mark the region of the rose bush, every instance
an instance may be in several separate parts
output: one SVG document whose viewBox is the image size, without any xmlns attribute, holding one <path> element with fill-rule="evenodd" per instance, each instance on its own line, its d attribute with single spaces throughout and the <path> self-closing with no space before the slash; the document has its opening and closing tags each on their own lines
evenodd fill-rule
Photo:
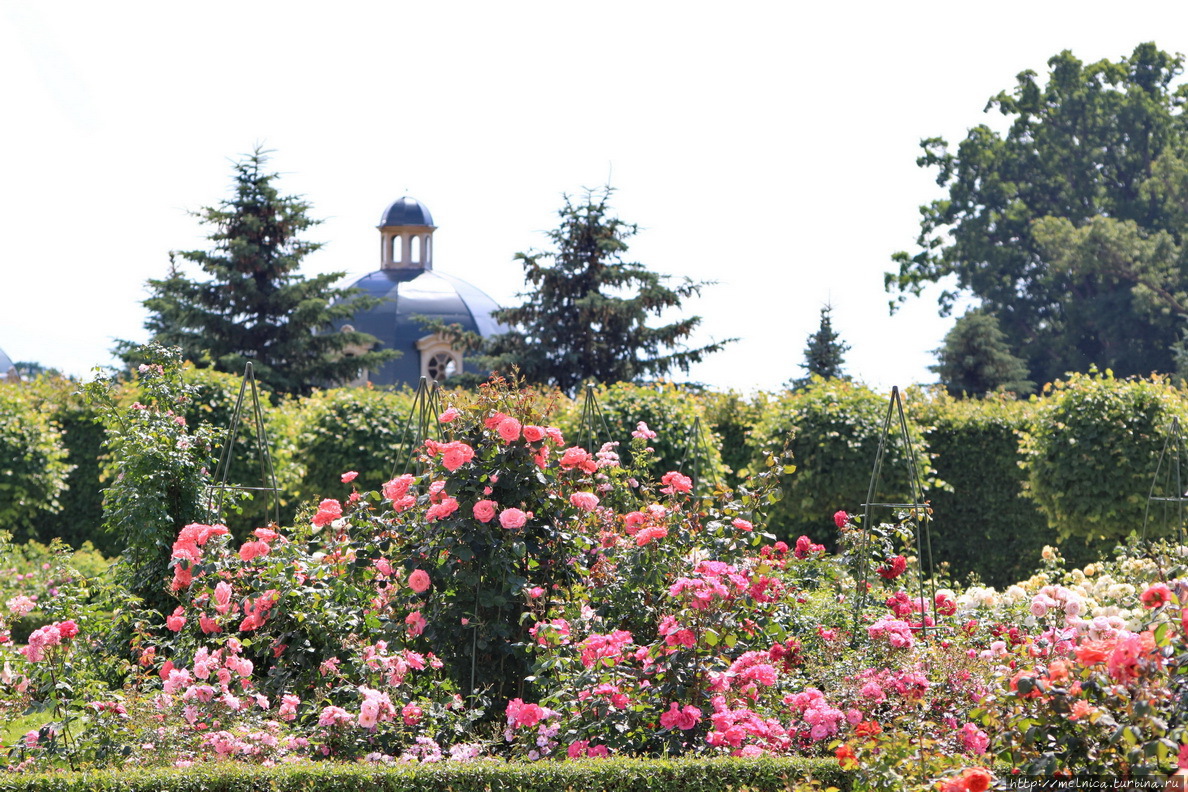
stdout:
<svg viewBox="0 0 1188 792">
<path fill-rule="evenodd" d="M 24 720 L 2 735 L 10 770 L 110 763 L 283 762 L 325 759 L 426 762 L 492 757 L 533 760 L 630 755 L 795 754 L 833 758 L 854 772 L 856 788 L 985 789 L 1004 765 L 1032 772 L 1162 773 L 1188 760 L 1180 701 L 1188 593 L 1180 547 L 1127 548 L 1113 561 L 1066 571 L 1058 552 L 1045 547 L 1040 572 L 1003 590 L 922 580 L 910 518 L 866 526 L 842 512 L 834 516 L 844 554 L 836 558 L 807 536 L 786 543 L 763 531 L 788 461 L 769 454 L 761 474 L 736 490 L 701 496 L 679 470 L 648 477 L 650 437 L 641 431 L 628 455 L 611 443 L 595 450 L 574 445 L 549 421 L 543 397 L 494 381 L 469 400 L 451 399 L 440 416 L 441 438 L 422 443 L 415 470 L 364 490 L 360 473 L 349 468 L 288 526 L 265 526 L 238 537 L 216 522 L 191 522 L 170 535 L 156 593 L 169 604 L 155 613 L 97 595 L 94 583 L 63 584 L 51 601 L 37 601 L 45 620 L 19 645 L 8 637 L 0 647 L 0 701 Z M 132 645 L 114 650 L 103 642 L 108 617 L 127 623 Z M 16 594 L 3 604 L 5 626 L 31 604 Z"/>
</svg>

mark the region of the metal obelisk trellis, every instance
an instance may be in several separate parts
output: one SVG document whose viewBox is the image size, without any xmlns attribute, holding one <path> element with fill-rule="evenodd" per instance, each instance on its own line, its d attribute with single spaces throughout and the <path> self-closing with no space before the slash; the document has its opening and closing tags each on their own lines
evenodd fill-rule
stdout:
<svg viewBox="0 0 1188 792">
<path fill-rule="evenodd" d="M 1188 502 L 1188 498 L 1182 473 L 1182 461 L 1185 457 L 1185 444 L 1178 418 L 1173 418 L 1167 433 L 1154 475 L 1144 511 L 1144 517 L 1142 538 L 1145 545 L 1148 540 L 1148 526 L 1150 522 L 1152 503 L 1162 506 L 1164 525 L 1174 520 L 1177 544 L 1183 545 L 1185 540 L 1185 506 Z M 1162 496 L 1156 493 L 1157 488 L 1162 490 Z"/>
<path fill-rule="evenodd" d="M 866 603 L 870 569 L 868 554 L 870 534 L 874 509 L 907 510 L 907 518 L 916 524 L 915 536 L 917 557 L 920 568 L 918 594 L 922 602 L 928 602 L 935 624 L 935 586 L 929 524 L 930 518 L 928 505 L 924 500 L 923 488 L 898 387 L 893 387 L 881 433 L 866 500 L 862 505 L 864 511 L 861 537 L 858 550 L 859 567 L 854 612 L 855 629 Z M 879 502 L 875 500 L 894 419 L 903 448 L 911 489 L 909 502 Z M 926 613 L 921 613 L 921 638 L 927 637 Z M 927 575 L 929 598 L 925 599 L 925 551 L 927 549 Z"/>
<path fill-rule="evenodd" d="M 208 487 L 208 510 L 213 516 L 221 520 L 225 496 L 228 491 L 262 492 L 272 493 L 272 522 L 279 525 L 279 491 L 271 458 L 264 420 L 255 380 L 253 363 L 247 362 L 222 453 L 213 478 L 214 483 Z M 257 453 L 260 469 L 261 486 L 257 487 L 227 484 L 243 410 L 244 400 L 250 385 L 252 416 L 256 429 Z"/>
<path fill-rule="evenodd" d="M 578 430 L 577 444 L 591 453 L 597 452 L 601 447 L 603 442 L 612 440 L 612 433 L 601 410 L 596 397 L 596 383 L 590 382 L 586 386 Z M 602 435 L 597 434 L 601 427 Z"/>
<path fill-rule="evenodd" d="M 718 484 L 717 475 L 712 462 L 713 458 L 700 416 L 697 416 L 690 428 L 686 438 L 683 454 L 677 469 L 683 473 L 687 463 L 691 463 L 691 478 L 694 492 L 697 491 L 702 458 L 699 452 L 703 452 L 710 479 L 714 486 Z"/>
<path fill-rule="evenodd" d="M 423 441 L 429 439 L 429 433 L 433 432 L 439 441 L 443 435 L 438 417 L 441 411 L 440 402 L 440 384 L 422 376 L 419 382 L 400 443 L 401 450 L 407 447 L 407 453 L 404 457 L 404 466 L 402 472 L 400 455 L 394 462 L 392 477 L 396 477 L 400 473 L 408 473 L 417 456 L 416 450 Z"/>
</svg>

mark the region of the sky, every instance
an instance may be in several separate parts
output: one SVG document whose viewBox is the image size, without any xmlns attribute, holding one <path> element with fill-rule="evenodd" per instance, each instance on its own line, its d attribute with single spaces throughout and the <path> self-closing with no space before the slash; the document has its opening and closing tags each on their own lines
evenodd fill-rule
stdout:
<svg viewBox="0 0 1188 792">
<path fill-rule="evenodd" d="M 322 223 L 306 235 L 325 244 L 301 271 L 363 274 L 379 268 L 379 218 L 388 204 L 407 193 L 427 205 L 436 221 L 434 267 L 479 286 L 502 305 L 518 304 L 525 285 L 516 252 L 546 248 L 564 195 L 611 184 L 614 214 L 641 227 L 627 255 L 657 273 L 713 283 L 682 310 L 703 319 L 693 345 L 737 337 L 728 348 L 675 378 L 746 392 L 772 390 L 802 373 L 803 350 L 827 303 L 845 344 L 847 373 L 879 389 L 935 381 L 928 367 L 954 318 L 938 316 L 934 291 L 890 314 L 882 279 L 896 250 L 915 250 L 920 205 L 942 196 L 934 174 L 915 165 L 920 139 L 939 135 L 955 143 L 977 123 L 1003 124 L 982 110 L 1026 68 L 1046 75 L 1046 59 L 1067 48 L 1086 62 L 1126 55 L 1148 40 L 1171 52 L 1188 51 L 1188 2 L 1151 0 L 1125 12 L 1117 2 L 1042 0 L 967 3 L 903 0 L 897 3 L 685 2 L 326 2 L 216 0 L 200 3 L 2 0 L 0 9 L 0 296 L 0 347 L 10 356 L 85 377 L 95 365 L 111 365 L 114 340 L 146 341 L 145 281 L 166 274 L 169 251 L 205 248 L 208 229 L 189 213 L 229 197 L 233 162 L 259 144 L 270 150 L 281 193 L 304 196 Z"/>
</svg>

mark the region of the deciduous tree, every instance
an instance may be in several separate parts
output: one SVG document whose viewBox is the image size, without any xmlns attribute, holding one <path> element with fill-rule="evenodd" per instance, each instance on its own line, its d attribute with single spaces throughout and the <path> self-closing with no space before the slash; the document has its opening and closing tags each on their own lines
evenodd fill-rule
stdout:
<svg viewBox="0 0 1188 792">
<path fill-rule="evenodd" d="M 1183 161 L 1188 139 L 1183 111 L 1188 89 L 1172 85 L 1182 72 L 1183 60 L 1148 43 L 1139 45 L 1129 57 L 1084 64 L 1066 50 L 1050 59 L 1048 81 L 1042 85 L 1034 71 L 1020 73 L 1015 88 L 992 97 L 985 110 L 997 110 L 1011 122 L 1004 135 L 984 123 L 972 128 L 954 152 L 943 138 L 924 139 L 918 165 L 937 169 L 937 182 L 948 194 L 923 207 L 918 251 L 896 253 L 897 271 L 886 274 L 885 285 L 900 300 L 942 280 L 941 313 L 950 311 L 958 295 L 972 295 L 998 320 L 1012 353 L 1026 360 L 1033 380 L 1049 381 L 1071 370 L 1085 371 L 1094 363 L 1122 375 L 1171 370 L 1175 364 L 1170 348 L 1179 338 L 1188 273 L 1181 251 L 1188 181 Z"/>
</svg>

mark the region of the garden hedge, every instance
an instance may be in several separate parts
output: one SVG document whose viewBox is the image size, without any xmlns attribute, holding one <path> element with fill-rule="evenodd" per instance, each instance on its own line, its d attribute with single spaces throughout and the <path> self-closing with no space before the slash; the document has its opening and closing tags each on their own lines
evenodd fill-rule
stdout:
<svg viewBox="0 0 1188 792">
<path fill-rule="evenodd" d="M 916 421 L 921 425 L 937 476 L 950 487 L 934 489 L 927 494 L 934 510 L 930 530 L 934 564 L 946 563 L 953 578 L 961 582 L 975 572 L 983 583 L 1002 588 L 1027 577 L 1039 561 L 1043 546 L 1058 544 L 1058 535 L 1032 501 L 1022 496 L 1027 473 L 1022 469 L 1019 436 L 1031 426 L 1037 403 L 996 396 L 984 400 L 956 399 L 939 389 L 929 393 L 912 392 L 907 403 Z M 1067 560 L 1079 566 L 1097 558 L 1093 549 L 1074 541 L 1064 551 Z"/>
<path fill-rule="evenodd" d="M 917 390 L 904 395 L 920 462 L 951 488 L 928 487 L 934 510 L 934 555 L 960 577 L 976 571 L 986 583 L 1006 583 L 1029 567 L 1044 544 L 1059 544 L 1070 563 L 1088 562 L 1132 530 L 1141 531 L 1147 495 L 1171 417 L 1186 415 L 1185 393 L 1163 380 L 1117 380 L 1108 373 L 1075 376 L 1049 386 L 1031 401 L 943 399 Z M 770 529 L 785 540 L 804 534 L 832 546 L 834 534 L 831 516 L 836 509 L 858 510 L 865 497 L 888 397 L 853 382 L 817 380 L 802 390 L 777 394 L 714 393 L 670 384 L 615 384 L 595 392 L 612 436 L 624 451 L 641 419 L 657 432 L 655 473 L 681 467 L 692 423 L 700 417 L 709 448 L 700 450 L 699 468 L 729 486 L 763 467 L 766 449 L 790 442 L 797 471 L 788 477 Z M 102 488 L 110 479 L 96 410 L 78 395 L 79 382 L 45 376 L 34 383 L 0 386 L 5 427 L 0 435 L 0 515 L 17 536 L 47 542 L 56 536 L 76 547 L 89 540 L 109 555 L 119 552 L 118 538 L 98 531 Z M 357 469 L 359 489 L 377 488 L 409 454 L 402 440 L 412 401 L 411 391 L 343 388 L 276 403 L 261 389 L 274 465 L 282 495 L 281 524 L 289 523 L 299 507 L 346 494 L 340 474 Z M 186 420 L 227 427 L 241 377 L 185 367 L 184 377 L 197 391 Z M 245 484 L 259 485 L 254 437 L 245 428 L 239 439 L 231 475 Z M 554 419 L 571 442 L 579 442 L 581 398 L 558 401 Z M 883 466 L 886 495 L 904 490 L 904 465 L 896 442 Z M 259 497 L 241 516 L 227 515 L 237 529 L 265 522 L 267 501 Z M 115 395 L 125 406 L 143 395 L 123 384 Z M 445 397 L 464 403 L 472 396 L 447 390 Z M 1152 526 L 1153 535 L 1167 529 L 1166 521 Z"/>
<path fill-rule="evenodd" d="M 109 556 L 119 555 L 120 547 L 119 539 L 102 533 L 102 465 L 104 430 L 96 410 L 88 404 L 78 391 L 78 383 L 60 377 L 44 375 L 22 387 L 30 402 L 59 429 L 66 452 L 66 462 L 71 468 L 66 480 L 66 488 L 59 497 L 61 509 L 56 512 L 41 510 L 32 521 L 27 532 L 13 531 L 17 540 L 33 539 L 46 544 L 56 537 L 78 550 L 86 541 L 91 541 L 97 549 Z"/>
<path fill-rule="evenodd" d="M 1026 492 L 1056 530 L 1062 542 L 1071 541 L 1106 543 L 1124 539 L 1130 531 L 1142 532 L 1149 495 L 1172 420 L 1177 417 L 1183 426 L 1187 413 L 1183 391 L 1161 378 L 1117 380 L 1109 370 L 1103 373 L 1075 374 L 1068 379 L 1048 385 L 1029 432 L 1025 435 L 1022 446 L 1028 476 Z M 1150 525 L 1152 536 L 1164 533 L 1172 527 L 1165 523 Z"/>
<path fill-rule="evenodd" d="M 299 482 L 293 495 L 299 504 L 315 503 L 325 497 L 338 497 L 351 490 L 340 481 L 344 472 L 355 470 L 359 475 L 355 485 L 362 490 L 376 490 L 391 477 L 394 467 L 403 467 L 410 453 L 409 439 L 404 436 L 415 395 L 407 389 L 398 391 L 364 387 L 321 390 L 301 402 L 291 459 L 299 471 Z"/>
<path fill-rule="evenodd" d="M 30 398 L 27 390 L 18 385 L 0 383 L 0 526 L 20 536 L 36 536 L 36 522 L 43 514 L 58 514 L 62 508 L 60 499 L 66 490 L 70 466 L 66 460 L 68 454 L 59 429 L 51 421 L 49 415 Z"/>
<path fill-rule="evenodd" d="M 844 791 L 850 788 L 849 777 L 839 768 L 837 760 L 763 757 L 671 760 L 616 758 L 559 762 L 511 763 L 484 761 L 389 766 L 325 763 L 264 767 L 227 762 L 200 764 L 187 768 L 133 769 L 47 774 L 8 774 L 0 778 L 0 792 L 228 792 L 346 792 L 350 790 L 401 792 L 565 792 L 729 792 L 782 792 L 809 778 Z"/>
<path fill-rule="evenodd" d="M 832 547 L 837 536 L 832 515 L 839 510 L 859 512 L 866 499 L 890 398 L 852 381 L 814 377 L 806 388 L 782 394 L 768 404 L 748 440 L 754 456 L 750 471 L 759 472 L 765 463 L 765 450 L 789 444 L 797 470 L 785 478 L 781 501 L 774 506 L 769 530 L 789 542 L 801 534 Z M 905 453 L 897 421 L 893 422 L 875 499 L 880 502 L 904 502 L 911 490 Z M 920 475 L 924 476 L 926 488 L 932 472 L 920 430 L 910 420 L 908 428 Z M 890 514 L 875 514 L 874 519 L 887 519 Z"/>
</svg>

